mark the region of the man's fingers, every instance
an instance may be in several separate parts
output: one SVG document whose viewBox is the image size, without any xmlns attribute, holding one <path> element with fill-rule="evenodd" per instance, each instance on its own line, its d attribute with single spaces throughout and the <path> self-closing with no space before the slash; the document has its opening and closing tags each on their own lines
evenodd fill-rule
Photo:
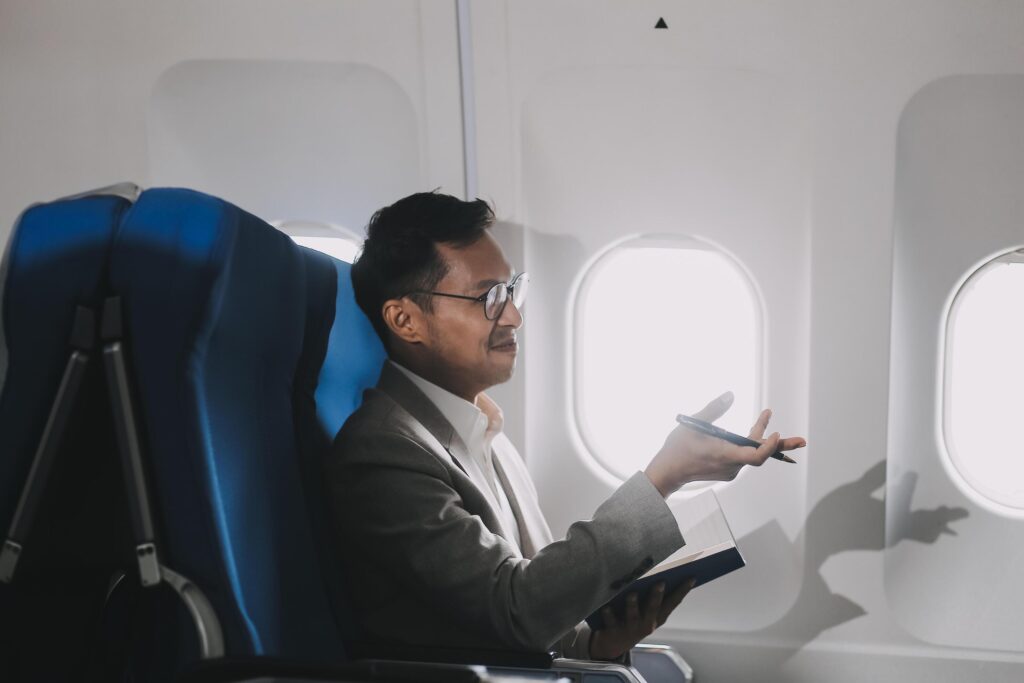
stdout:
<svg viewBox="0 0 1024 683">
<path fill-rule="evenodd" d="M 778 448 L 780 437 L 779 433 L 775 432 L 767 438 L 755 452 L 752 459 L 747 463 L 753 465 L 759 465 L 764 463 Z"/>
<path fill-rule="evenodd" d="M 663 624 L 671 613 L 675 610 L 693 587 L 695 585 L 696 579 L 692 577 L 685 581 L 678 587 L 669 594 L 662 604 L 659 611 L 658 620 L 659 625 Z"/>
<path fill-rule="evenodd" d="M 749 438 L 760 441 L 763 437 L 772 414 L 768 408 L 762 411 L 754 425 L 749 432 Z"/>
<path fill-rule="evenodd" d="M 645 630 L 648 634 L 654 631 L 659 625 L 658 619 L 665 594 L 665 584 L 662 582 L 654 586 L 649 592 L 646 602 L 643 618 L 645 626 Z"/>
<path fill-rule="evenodd" d="M 644 612 L 645 617 L 649 617 L 657 614 L 663 602 L 665 594 L 665 585 L 663 582 L 655 585 L 653 589 L 649 591 Z"/>
<path fill-rule="evenodd" d="M 713 422 L 724 414 L 731 406 L 735 397 L 732 392 L 728 391 L 723 394 L 706 405 L 703 409 L 692 415 L 694 418 L 708 422 Z"/>
<path fill-rule="evenodd" d="M 628 628 L 633 628 L 639 622 L 640 618 L 639 601 L 636 593 L 631 593 L 627 596 L 626 605 L 626 624 Z"/>
<path fill-rule="evenodd" d="M 604 629 L 615 629 L 618 625 L 618 620 L 611 607 L 607 606 L 601 610 L 604 621 Z"/>
<path fill-rule="evenodd" d="M 778 449 L 783 451 L 792 450 L 805 447 L 806 445 L 806 440 L 801 437 L 789 437 L 780 439 Z"/>
</svg>

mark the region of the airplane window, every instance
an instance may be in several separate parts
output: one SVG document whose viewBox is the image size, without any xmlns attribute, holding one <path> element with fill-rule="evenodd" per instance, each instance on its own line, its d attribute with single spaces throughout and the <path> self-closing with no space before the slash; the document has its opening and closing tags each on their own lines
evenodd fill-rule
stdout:
<svg viewBox="0 0 1024 683">
<path fill-rule="evenodd" d="M 1019 427 L 1024 408 L 1024 353 L 1024 316 L 1020 316 L 1020 305 L 1024 298 L 1024 249 L 1019 249 L 988 262 L 968 277 L 951 304 L 947 326 L 944 398 L 944 435 L 947 455 L 958 476 L 953 479 L 973 498 L 983 497 L 981 502 L 1010 508 L 1018 514 L 1024 511 L 1024 464 L 1019 452 Z"/>
<path fill-rule="evenodd" d="M 596 461 L 615 476 L 625 479 L 646 465 L 675 424 L 675 415 L 695 412 L 728 389 L 736 398 L 729 412 L 715 424 L 746 435 L 760 406 L 762 315 L 752 282 L 731 257 L 705 243 L 694 240 L 642 238 L 615 247 L 599 258 L 583 277 L 577 301 L 575 395 L 577 423 L 582 440 Z"/>
<path fill-rule="evenodd" d="M 355 259 L 362 245 L 362 238 L 339 226 L 323 223 L 307 221 L 271 221 L 272 225 L 289 235 L 297 244 L 311 248 L 351 264 Z"/>
</svg>

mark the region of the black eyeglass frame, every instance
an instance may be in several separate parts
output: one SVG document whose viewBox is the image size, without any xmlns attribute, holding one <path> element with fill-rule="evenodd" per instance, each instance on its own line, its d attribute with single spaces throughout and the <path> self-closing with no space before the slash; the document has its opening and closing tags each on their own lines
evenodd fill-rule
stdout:
<svg viewBox="0 0 1024 683">
<path fill-rule="evenodd" d="M 484 309 L 485 318 L 489 320 L 496 320 L 500 318 L 504 311 L 509 301 L 514 300 L 515 288 L 524 277 L 527 278 L 524 284 L 529 283 L 529 277 L 528 273 L 524 271 L 516 275 L 508 283 L 497 283 L 491 287 L 483 294 L 476 297 L 464 295 L 433 291 L 421 290 L 415 290 L 407 293 L 410 294 L 422 294 L 467 300 L 485 304 Z M 486 302 L 491 292 L 500 286 L 505 286 L 508 292 L 506 297 L 500 308 L 493 317 L 487 316 L 486 306 Z M 521 301 L 519 305 L 523 305 Z"/>
</svg>

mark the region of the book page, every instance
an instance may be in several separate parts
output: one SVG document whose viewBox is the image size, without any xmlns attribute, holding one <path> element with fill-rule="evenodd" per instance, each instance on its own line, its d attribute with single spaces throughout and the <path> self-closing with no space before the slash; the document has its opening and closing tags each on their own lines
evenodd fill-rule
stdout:
<svg viewBox="0 0 1024 683">
<path fill-rule="evenodd" d="M 687 499 L 669 502 L 669 506 L 678 524 L 685 544 L 647 574 L 650 575 L 704 555 L 706 551 L 714 549 L 716 551 L 736 545 L 733 536 L 715 495 L 711 489 Z"/>
</svg>

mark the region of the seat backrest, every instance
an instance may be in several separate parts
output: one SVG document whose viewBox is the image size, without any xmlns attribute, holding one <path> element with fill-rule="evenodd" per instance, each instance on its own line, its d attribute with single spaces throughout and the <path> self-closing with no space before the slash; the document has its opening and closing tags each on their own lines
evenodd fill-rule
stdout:
<svg viewBox="0 0 1024 683">
<path fill-rule="evenodd" d="M 341 559 L 345 552 L 359 552 L 360 549 L 338 547 L 330 523 L 331 518 L 324 478 L 324 460 L 329 456 L 334 437 L 347 419 L 361 403 L 363 392 L 377 383 L 386 354 L 380 340 L 355 300 L 351 280 L 351 265 L 310 249 L 301 248 L 307 260 L 307 281 L 309 288 L 305 352 L 296 383 L 296 419 L 299 460 L 305 482 L 311 529 L 319 552 L 319 559 L 339 630 L 346 643 L 359 640 L 359 627 L 353 617 Z"/>
<path fill-rule="evenodd" d="M 93 353 L 75 408 L 59 446 L 56 462 L 11 584 L 0 585 L 0 680 L 59 680 L 72 673 L 81 674 L 110 578 L 120 563 L 119 555 L 129 551 L 126 527 L 116 523 L 122 511 L 120 479 L 98 353 Z M 98 194 L 37 205 L 26 210 L 15 225 L 0 270 L 2 346 L 0 370 L 0 535 L 7 534 L 69 359 L 69 341 L 77 305 L 98 309 L 103 298 L 109 253 L 118 223 L 131 202 L 121 196 Z"/>
<path fill-rule="evenodd" d="M 351 278 L 351 264 L 305 248 L 308 260 L 317 260 L 329 263 L 336 281 L 333 300 L 327 304 L 334 307 L 334 314 L 327 341 L 327 351 L 319 372 L 316 395 L 317 416 L 323 431 L 333 439 L 349 416 L 360 406 L 364 390 L 377 384 L 386 353 L 381 342 L 369 321 L 356 303 Z M 326 321 L 330 316 L 313 312 L 310 320 Z"/>
<path fill-rule="evenodd" d="M 25 211 L 15 226 L 0 271 L 0 325 L 3 333 L 0 369 L 0 439 L 4 444 L 0 464 L 0 528 L 6 533 L 68 358 L 68 346 L 76 305 L 98 308 L 103 298 L 103 284 L 108 254 L 120 217 L 130 202 L 117 196 L 92 196 L 34 206 Z"/>
<path fill-rule="evenodd" d="M 186 189 L 154 189 L 144 192 L 124 219 L 111 262 L 111 286 L 122 297 L 156 509 L 162 562 L 195 583 L 207 595 L 220 619 L 228 656 L 269 655 L 316 661 L 344 660 L 343 640 L 328 598 L 332 578 L 324 575 L 318 513 L 322 506 L 314 454 L 326 452 L 337 424 L 359 399 L 332 392 L 326 401 L 321 389 L 342 377 L 358 384 L 374 373 L 323 363 L 329 348 L 340 343 L 332 331 L 338 320 L 348 320 L 354 312 L 337 302 L 339 282 L 348 278 L 332 259 L 298 247 L 284 234 L 227 202 Z"/>
</svg>

